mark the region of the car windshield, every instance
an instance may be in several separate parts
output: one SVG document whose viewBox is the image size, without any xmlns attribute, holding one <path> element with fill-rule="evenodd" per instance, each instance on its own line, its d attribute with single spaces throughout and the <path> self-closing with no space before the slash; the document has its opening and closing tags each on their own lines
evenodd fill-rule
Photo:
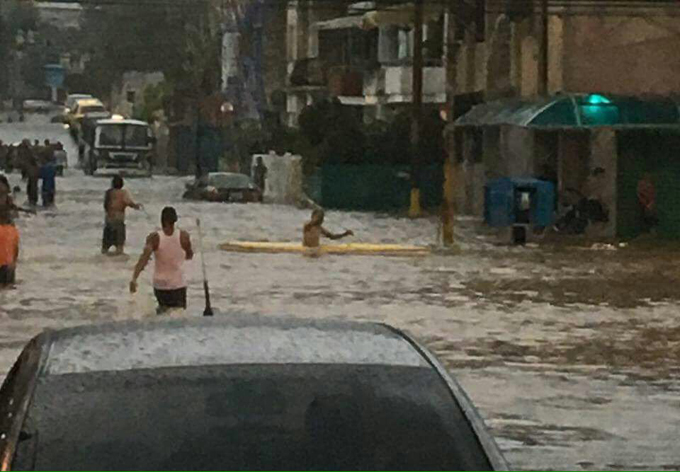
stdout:
<svg viewBox="0 0 680 472">
<path fill-rule="evenodd" d="M 240 174 L 211 174 L 209 178 L 210 185 L 217 188 L 248 188 L 251 183 L 250 177 Z"/>
<path fill-rule="evenodd" d="M 148 127 L 140 125 L 133 125 L 116 124 L 112 125 L 101 125 L 100 128 L 99 146 L 104 147 L 130 147 L 132 148 L 147 147 L 147 133 Z"/>
<path fill-rule="evenodd" d="M 99 105 L 95 105 L 91 106 L 85 106 L 81 107 L 79 111 L 80 111 L 81 114 L 85 114 L 99 112 L 104 112 L 106 111 L 104 107 Z"/>
<path fill-rule="evenodd" d="M 125 143 L 127 147 L 146 147 L 148 143 L 147 141 L 148 137 L 148 129 L 146 126 L 138 125 L 127 125 L 125 135 Z"/>
<path fill-rule="evenodd" d="M 461 410 L 438 375 L 429 368 L 343 365 L 284 364 L 192 367 L 60 375 L 44 377 L 38 384 L 24 432 L 33 437 L 20 443 L 13 465 L 14 470 L 165 470 L 488 470 L 490 465 Z"/>
<path fill-rule="evenodd" d="M 120 125 L 110 125 L 106 126 L 100 126 L 99 146 L 114 146 L 119 147 L 123 145 L 124 127 Z"/>
</svg>

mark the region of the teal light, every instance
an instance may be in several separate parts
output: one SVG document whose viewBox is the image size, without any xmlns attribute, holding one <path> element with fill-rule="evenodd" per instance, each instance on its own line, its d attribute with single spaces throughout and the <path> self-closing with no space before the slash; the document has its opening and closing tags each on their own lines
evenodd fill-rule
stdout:
<svg viewBox="0 0 680 472">
<path fill-rule="evenodd" d="M 591 105 L 610 104 L 612 103 L 609 99 L 602 95 L 596 94 L 592 94 L 587 97 L 587 103 Z"/>
</svg>

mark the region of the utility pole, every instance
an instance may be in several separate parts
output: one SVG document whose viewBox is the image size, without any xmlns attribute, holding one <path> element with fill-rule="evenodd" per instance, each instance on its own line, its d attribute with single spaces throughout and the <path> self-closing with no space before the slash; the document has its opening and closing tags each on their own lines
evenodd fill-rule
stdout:
<svg viewBox="0 0 680 472">
<path fill-rule="evenodd" d="M 412 154 L 411 177 L 411 192 L 409 216 L 413 218 L 419 217 L 421 213 L 420 198 L 420 168 L 421 164 L 420 160 L 420 143 L 422 131 L 423 82 L 423 33 L 424 11 L 424 0 L 415 0 L 414 23 L 414 41 L 412 74 L 413 72 L 412 97 L 412 118 L 411 141 Z"/>
<path fill-rule="evenodd" d="M 540 16 L 541 20 L 541 30 L 539 68 L 539 95 L 544 96 L 548 95 L 549 91 L 549 19 L 548 0 L 541 0 L 541 12 Z"/>
<path fill-rule="evenodd" d="M 446 20 L 445 41 L 446 94 L 446 114 L 447 126 L 445 130 L 445 147 L 447 154 L 444 166 L 444 181 L 442 215 L 442 241 L 444 245 L 450 247 L 454 245 L 455 211 L 455 193 L 457 160 L 456 151 L 457 147 L 455 130 L 453 124 L 456 118 L 455 113 L 455 99 L 457 92 L 457 78 L 458 74 L 457 57 L 459 45 L 455 38 L 457 11 L 458 0 L 451 0 L 448 4 Z"/>
</svg>

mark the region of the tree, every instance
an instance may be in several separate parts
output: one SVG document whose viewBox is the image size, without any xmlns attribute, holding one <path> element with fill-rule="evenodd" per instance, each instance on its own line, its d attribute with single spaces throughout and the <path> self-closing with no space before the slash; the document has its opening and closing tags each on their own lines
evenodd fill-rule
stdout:
<svg viewBox="0 0 680 472">
<path fill-rule="evenodd" d="M 15 39 L 20 30 L 25 34 L 29 31 L 36 31 L 38 22 L 38 14 L 32 2 L 13 0 L 3 0 L 0 4 L 0 64 L 4 65 L 0 70 L 0 94 L 5 94 L 8 90 L 10 81 L 8 64 L 10 64 L 16 46 Z"/>
<path fill-rule="evenodd" d="M 208 70 L 218 67 L 219 41 L 218 18 L 211 2 L 204 0 L 175 0 L 171 2 L 135 2 L 113 3 L 103 0 L 88 3 L 85 12 L 83 29 L 92 58 L 88 66 L 88 74 L 92 76 L 94 86 L 104 90 L 92 90 L 99 93 L 108 93 L 112 85 L 125 71 L 163 72 L 167 81 L 176 86 L 197 87 Z"/>
</svg>

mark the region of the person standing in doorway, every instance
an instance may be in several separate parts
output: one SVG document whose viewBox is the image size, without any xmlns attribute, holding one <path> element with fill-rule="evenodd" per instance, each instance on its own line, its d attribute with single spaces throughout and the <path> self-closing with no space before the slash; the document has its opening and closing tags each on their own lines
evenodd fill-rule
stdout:
<svg viewBox="0 0 680 472">
<path fill-rule="evenodd" d="M 257 159 L 256 164 L 253 170 L 253 179 L 256 186 L 264 193 L 265 189 L 266 179 L 268 171 L 267 167 L 263 164 L 263 160 L 261 156 L 258 156 Z"/>
<path fill-rule="evenodd" d="M 135 267 L 129 289 L 132 294 L 138 290 L 137 279 L 146 266 L 153 255 L 154 259 L 154 270 L 153 281 L 154 293 L 159 306 L 157 313 L 162 314 L 173 308 L 179 308 L 186 309 L 187 286 L 184 275 L 183 266 L 185 260 L 192 260 L 194 254 L 189 233 L 176 227 L 178 219 L 176 211 L 173 207 L 167 207 L 162 210 L 161 217 L 162 230 L 149 234 L 143 252 Z"/>
<path fill-rule="evenodd" d="M 123 177 L 117 175 L 112 178 L 112 187 L 106 192 L 104 202 L 104 208 L 106 213 L 102 244 L 102 254 L 107 254 L 111 246 L 116 246 L 116 255 L 123 255 L 126 236 L 125 216 L 127 208 L 133 208 L 139 211 L 143 206 L 134 202 L 128 191 L 123 189 L 124 185 Z"/>
</svg>

